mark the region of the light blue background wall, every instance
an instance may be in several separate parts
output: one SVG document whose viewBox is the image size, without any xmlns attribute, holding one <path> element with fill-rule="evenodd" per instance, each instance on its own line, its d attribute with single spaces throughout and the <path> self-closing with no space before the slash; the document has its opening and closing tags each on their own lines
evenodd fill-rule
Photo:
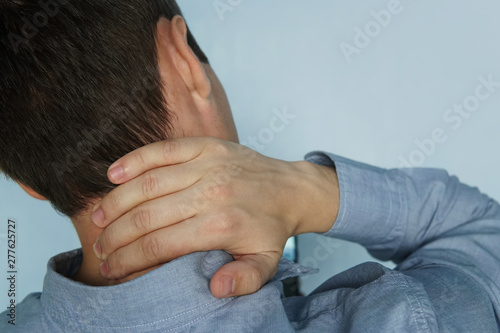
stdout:
<svg viewBox="0 0 500 333">
<path fill-rule="evenodd" d="M 474 95 L 479 75 L 487 78 L 490 74 L 500 83 L 500 2 L 492 0 L 461 1 L 401 0 L 399 14 L 393 15 L 390 23 L 379 31 L 373 30 L 370 44 L 353 55 L 349 62 L 341 50 L 342 43 L 355 44 L 356 27 L 377 29 L 371 12 L 387 8 L 393 1 L 382 0 L 370 1 L 235 0 L 207 1 L 181 0 L 181 4 L 192 30 L 205 50 L 229 95 L 242 141 L 249 143 L 247 137 L 261 135 L 259 151 L 270 156 L 288 160 L 299 160 L 308 151 L 321 149 L 384 167 L 398 167 L 401 158 L 412 158 L 416 165 L 445 168 L 494 197 L 500 198 L 499 178 L 497 172 L 500 161 L 498 153 L 500 114 L 500 88 L 480 104 L 476 110 L 455 129 L 457 123 L 444 120 L 446 110 Z M 28 292 L 40 290 L 47 260 L 54 254 L 77 247 L 78 241 L 69 221 L 55 214 L 48 204 L 37 202 L 27 197 L 18 187 L 7 181 L 0 180 L 0 232 L 5 238 L 7 217 L 15 218 L 18 223 L 19 297 L 23 298 Z M 320 266 L 322 272 L 304 281 L 303 289 L 306 293 L 333 274 L 370 258 L 362 248 L 345 242 L 326 243 L 315 235 L 300 236 L 301 260 L 307 264 Z M 272 139 L 264 133 L 276 110 L 285 110 L 295 116 L 282 132 L 273 133 Z M 440 128 L 447 139 L 425 155 L 415 142 L 430 139 L 435 128 Z M 0 271 L 6 272 L 6 244 L 4 240 L 0 245 Z M 7 282 L 2 277 L 0 287 L 0 304 L 7 304 Z"/>
</svg>

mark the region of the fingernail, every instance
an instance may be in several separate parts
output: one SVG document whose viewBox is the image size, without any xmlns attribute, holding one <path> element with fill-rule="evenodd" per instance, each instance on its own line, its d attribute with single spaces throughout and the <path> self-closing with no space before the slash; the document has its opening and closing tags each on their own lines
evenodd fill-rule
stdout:
<svg viewBox="0 0 500 333">
<path fill-rule="evenodd" d="M 120 167 L 115 167 L 110 170 L 109 173 L 110 177 L 112 181 L 117 182 L 124 176 L 124 171 L 123 167 L 119 166 Z"/>
<path fill-rule="evenodd" d="M 221 293 L 222 293 L 221 297 L 227 297 L 233 294 L 235 290 L 235 283 L 234 279 L 230 276 L 223 276 L 221 279 Z"/>
<path fill-rule="evenodd" d="M 102 258 L 102 249 L 99 243 L 96 241 L 97 242 L 93 244 L 93 248 L 94 252 L 98 258 Z"/>
<path fill-rule="evenodd" d="M 106 277 L 109 272 L 109 267 L 107 262 L 105 261 L 100 264 L 100 272 L 103 277 Z"/>
<path fill-rule="evenodd" d="M 94 223 L 98 226 L 102 226 L 104 221 L 104 214 L 102 210 L 102 209 L 99 208 L 93 212 L 91 217 Z"/>
</svg>

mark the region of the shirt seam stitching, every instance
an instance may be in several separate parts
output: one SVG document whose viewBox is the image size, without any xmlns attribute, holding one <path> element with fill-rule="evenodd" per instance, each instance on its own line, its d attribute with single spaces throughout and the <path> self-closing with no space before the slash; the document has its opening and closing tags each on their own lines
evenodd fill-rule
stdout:
<svg viewBox="0 0 500 333">
<path fill-rule="evenodd" d="M 412 312 L 416 314 L 413 318 L 413 320 L 417 328 L 423 328 L 426 332 L 430 332 L 430 328 L 429 323 L 425 315 L 424 315 L 422 303 L 420 301 L 419 297 L 417 297 L 413 291 L 413 289 L 410 285 L 407 280 L 407 276 L 403 274 L 399 275 L 391 274 L 391 278 L 399 285 L 397 277 L 403 278 L 401 282 L 405 285 L 401 289 L 404 293 Z M 417 317 L 422 318 L 424 322 L 421 326 L 418 321 L 417 321 Z M 410 299 L 410 297 L 418 304 L 417 308 Z"/>
<path fill-rule="evenodd" d="M 126 326 L 104 326 L 88 324 L 89 325 L 85 325 L 89 327 L 100 328 L 123 329 L 129 329 L 143 327 L 151 326 L 160 323 L 177 318 L 182 316 L 193 312 L 199 309 L 212 304 L 221 301 L 219 300 L 215 300 L 210 302 L 204 303 L 194 308 L 171 317 L 166 318 L 148 323 L 138 325 Z M 64 314 L 59 313 L 51 311 L 52 310 L 47 309 L 47 313 L 52 316 L 58 318 L 67 318 L 71 319 L 70 317 Z M 224 306 L 234 299 L 230 299 L 222 304 L 218 307 L 204 314 L 197 318 L 192 320 L 197 320 L 215 311 L 221 307 Z"/>
</svg>

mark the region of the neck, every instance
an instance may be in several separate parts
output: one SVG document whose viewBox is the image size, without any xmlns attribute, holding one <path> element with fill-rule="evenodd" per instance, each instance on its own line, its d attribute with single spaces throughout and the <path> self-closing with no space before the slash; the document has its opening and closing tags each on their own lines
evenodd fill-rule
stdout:
<svg viewBox="0 0 500 333">
<path fill-rule="evenodd" d="M 98 236 L 105 230 L 97 227 L 92 221 L 89 212 L 78 217 L 71 219 L 74 225 L 81 243 L 83 254 L 83 260 L 80 268 L 76 275 L 71 278 L 74 280 L 92 286 L 106 286 L 120 284 L 145 274 L 149 271 L 157 267 L 139 272 L 120 280 L 108 280 L 102 277 L 99 271 L 99 267 L 102 261 L 96 257 L 93 251 L 93 245 Z"/>
</svg>

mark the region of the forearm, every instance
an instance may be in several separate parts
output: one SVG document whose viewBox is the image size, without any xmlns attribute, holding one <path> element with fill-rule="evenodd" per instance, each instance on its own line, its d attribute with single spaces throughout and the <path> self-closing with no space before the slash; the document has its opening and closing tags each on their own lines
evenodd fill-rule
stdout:
<svg viewBox="0 0 500 333">
<path fill-rule="evenodd" d="M 482 194 L 476 189 L 460 183 L 456 177 L 450 177 L 444 170 L 424 169 L 404 169 L 386 170 L 351 161 L 337 156 L 319 153 L 308 155 L 308 160 L 315 163 L 332 167 L 335 160 L 335 165 L 340 195 L 338 215 L 332 228 L 324 234 L 328 236 L 360 243 L 375 257 L 382 260 L 392 260 L 399 264 L 396 269 L 420 281 L 437 299 L 432 300 L 435 306 L 450 306 L 448 283 L 463 290 L 454 290 L 452 295 L 458 295 L 457 301 L 470 292 L 483 295 L 485 290 L 496 312 L 500 310 L 500 206 L 493 200 Z M 336 204 L 333 198 L 331 203 Z"/>
<path fill-rule="evenodd" d="M 383 260 L 392 260 L 399 262 L 426 244 L 447 237 L 448 233 L 464 230 L 460 237 L 470 238 L 482 228 L 478 220 L 490 218 L 496 218 L 500 216 L 497 204 L 477 190 L 460 183 L 455 177 L 451 177 L 443 170 L 419 169 L 386 170 L 351 161 L 337 156 L 324 154 L 312 154 L 307 157 L 312 162 L 324 165 L 331 165 L 335 162 L 340 192 L 340 200 L 337 219 L 326 235 L 359 243 L 368 249 L 372 255 Z"/>
<path fill-rule="evenodd" d="M 326 233 L 331 229 L 337 217 L 339 211 L 340 193 L 337 175 L 334 166 L 326 166 L 314 163 L 306 162 L 297 162 L 293 163 L 295 171 L 293 175 L 296 190 L 289 193 L 284 193 L 285 201 L 293 202 L 293 206 L 288 207 L 291 216 L 287 216 L 287 220 L 294 221 L 295 228 L 292 236 L 308 233 Z"/>
</svg>

